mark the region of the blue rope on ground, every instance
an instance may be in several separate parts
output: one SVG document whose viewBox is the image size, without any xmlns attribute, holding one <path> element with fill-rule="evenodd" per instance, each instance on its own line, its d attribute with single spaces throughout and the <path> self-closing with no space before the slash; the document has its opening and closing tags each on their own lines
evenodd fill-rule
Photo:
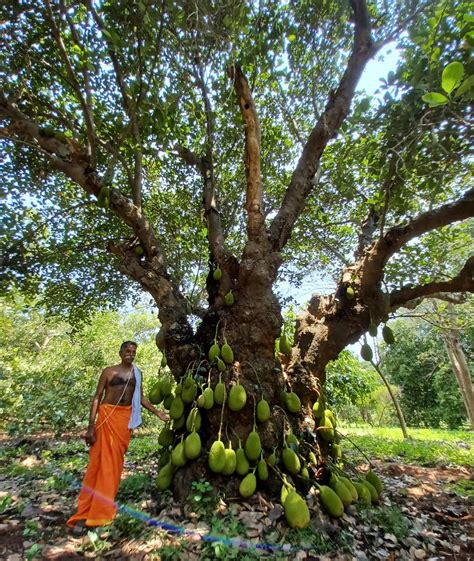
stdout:
<svg viewBox="0 0 474 561">
<path fill-rule="evenodd" d="M 139 520 L 148 525 L 162 529 L 170 533 L 185 536 L 183 537 L 199 536 L 200 540 L 211 543 L 221 543 L 227 546 L 240 549 L 252 549 L 261 551 L 290 553 L 303 550 L 305 548 L 294 548 L 288 545 L 284 545 L 261 543 L 255 543 L 248 540 L 244 540 L 235 537 L 231 538 L 223 536 L 209 534 L 202 534 L 197 530 L 190 530 L 174 524 L 155 519 L 144 512 L 130 507 L 130 506 L 115 501 L 119 511 Z M 63 472 L 58 473 L 57 468 L 49 465 L 47 467 L 54 473 L 76 489 L 83 487 L 81 483 L 71 475 Z M 84 488 L 89 492 L 105 502 L 110 502 L 110 499 L 103 497 L 92 489 Z"/>
</svg>

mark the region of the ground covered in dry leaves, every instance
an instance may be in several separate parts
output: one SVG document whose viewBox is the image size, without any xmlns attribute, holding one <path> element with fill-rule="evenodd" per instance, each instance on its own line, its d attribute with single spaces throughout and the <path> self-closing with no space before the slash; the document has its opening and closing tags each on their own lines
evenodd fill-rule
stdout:
<svg viewBox="0 0 474 561">
<path fill-rule="evenodd" d="M 0 559 L 15 561 L 38 559 L 65 559 L 200 560 L 227 559 L 251 560 L 256 559 L 293 560 L 400 559 L 453 560 L 474 559 L 474 528 L 473 473 L 466 467 L 404 465 L 397 461 L 374 461 L 375 468 L 386 486 L 379 506 L 373 507 L 350 506 L 342 519 L 332 520 L 320 512 L 317 496 L 313 494 L 307 499 L 313 516 L 311 526 L 304 530 L 289 530 L 285 522 L 281 505 L 267 501 L 257 494 L 245 503 L 217 498 L 206 481 L 196 482 L 188 501 L 180 508 L 168 493 L 157 493 L 153 485 L 156 464 L 149 452 L 142 450 L 128 458 L 119 496 L 123 509 L 112 526 L 77 537 L 70 534 L 64 523 L 74 508 L 78 491 L 76 487 L 87 461 L 86 452 L 77 439 L 67 442 L 50 439 L 18 440 L 4 439 L 0 444 Z"/>
</svg>

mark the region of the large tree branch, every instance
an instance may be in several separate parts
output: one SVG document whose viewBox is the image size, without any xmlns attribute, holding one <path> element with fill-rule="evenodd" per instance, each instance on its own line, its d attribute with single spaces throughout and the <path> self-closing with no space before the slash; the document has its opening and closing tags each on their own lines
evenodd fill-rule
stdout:
<svg viewBox="0 0 474 561">
<path fill-rule="evenodd" d="M 44 154 L 48 156 L 52 165 L 84 189 L 87 193 L 98 196 L 102 187 L 102 182 L 91 165 L 90 158 L 75 140 L 61 141 L 54 137 L 44 136 L 39 126 L 8 100 L 0 89 L 0 116 L 10 120 L 10 126 L 3 131 L 3 135 L 14 140 L 19 136 L 28 139 L 30 143 Z M 165 274 L 166 266 L 166 261 L 164 252 L 154 233 L 152 226 L 136 205 L 116 189 L 111 191 L 110 208 L 135 232 L 144 248 L 151 265 L 155 270 Z"/>
<path fill-rule="evenodd" d="M 194 152 L 183 146 L 177 145 L 175 148 L 180 157 L 189 165 L 197 168 L 200 172 L 203 182 L 203 200 L 204 213 L 208 230 L 208 239 L 210 252 L 213 259 L 222 265 L 226 254 L 224 243 L 225 240 L 217 204 L 214 180 L 212 172 L 212 163 L 208 155 L 204 156 L 200 156 Z"/>
<path fill-rule="evenodd" d="M 378 212 L 373 205 L 371 205 L 368 213 L 365 220 L 362 225 L 359 235 L 358 234 L 359 240 L 358 247 L 355 253 L 355 258 L 356 260 L 362 256 L 365 248 L 369 246 L 372 242 L 375 231 L 379 222 L 380 216 Z"/>
<path fill-rule="evenodd" d="M 89 102 L 85 99 L 62 38 L 60 30 L 56 22 L 49 0 L 45 0 L 46 11 L 48 20 L 51 26 L 53 35 L 67 70 L 68 75 L 82 109 L 84 116 L 87 132 L 88 143 L 87 148 L 87 152 L 91 162 L 91 167 L 95 168 L 96 164 L 96 158 L 95 149 L 96 141 L 94 123 L 90 97 L 88 96 Z"/>
<path fill-rule="evenodd" d="M 336 91 L 330 95 L 325 110 L 312 131 L 304 148 L 284 197 L 282 205 L 270 228 L 270 233 L 273 245 L 276 250 L 281 250 L 289 239 L 293 226 L 304 208 L 306 200 L 313 188 L 315 175 L 323 152 L 330 139 L 333 137 L 348 114 L 357 83 L 364 69 L 367 62 L 376 52 L 371 38 L 369 17 L 365 0 L 351 0 L 355 21 L 355 31 L 353 47 L 343 76 Z"/>
<path fill-rule="evenodd" d="M 105 23 L 93 6 L 91 0 L 85 0 L 82 2 L 86 5 L 103 36 L 108 48 L 108 52 L 114 69 L 115 76 L 122 98 L 124 109 L 130 121 L 130 127 L 133 138 L 138 147 L 134 153 L 134 173 L 132 185 L 132 198 L 135 205 L 140 209 L 142 201 L 143 155 L 141 144 L 141 138 L 136 107 L 131 96 L 129 95 L 125 81 L 124 74 L 112 41 L 108 38 Z"/>
<path fill-rule="evenodd" d="M 393 291 L 390 295 L 390 307 L 392 311 L 413 301 L 428 297 L 439 297 L 440 294 L 447 293 L 457 293 L 474 292 L 474 255 L 467 260 L 463 268 L 458 275 L 450 280 L 444 281 L 435 281 L 413 287 L 405 287 L 399 290 Z"/>
<path fill-rule="evenodd" d="M 260 163 L 260 152 L 261 138 L 260 127 L 255 104 L 247 80 L 240 67 L 233 64 L 229 69 L 229 77 L 233 80 L 234 88 L 236 92 L 245 126 L 245 165 L 247 184 L 245 205 L 248 216 L 248 222 L 247 226 L 248 238 L 251 242 L 260 238 L 264 232 L 263 196 Z"/>
<path fill-rule="evenodd" d="M 366 250 L 366 255 L 363 261 L 361 275 L 361 283 L 367 286 L 375 286 L 379 284 L 383 276 L 384 268 L 388 260 L 392 256 L 411 240 L 428 232 L 474 216 L 474 188 L 455 202 L 444 205 L 434 210 L 423 213 L 406 224 L 397 226 L 387 231 L 385 235 L 377 240 L 371 247 Z"/>
</svg>

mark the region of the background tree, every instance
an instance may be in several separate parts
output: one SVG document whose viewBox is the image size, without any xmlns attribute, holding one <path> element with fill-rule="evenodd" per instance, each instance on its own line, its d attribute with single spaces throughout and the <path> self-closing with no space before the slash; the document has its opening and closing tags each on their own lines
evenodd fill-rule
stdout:
<svg viewBox="0 0 474 561">
<path fill-rule="evenodd" d="M 121 343 L 132 336 L 139 344 L 136 362 L 144 372 L 145 392 L 156 380 L 156 374 L 161 368 L 154 341 L 156 322 L 151 313 L 137 310 L 121 317 L 117 312 L 104 312 L 95 314 L 81 330 L 75 332 L 67 322 L 48 317 L 40 307 L 18 296 L 14 299 L 1 299 L 0 304 L 0 403 L 1 429 L 13 434 L 23 435 L 46 431 L 60 433 L 85 429 L 88 411 L 101 370 L 107 365 L 119 362 L 118 351 Z M 144 423 L 149 420 L 145 414 Z"/>
<path fill-rule="evenodd" d="M 218 6 L 206 2 L 45 2 L 22 2 L 2 8 L 2 93 L 0 99 L 1 132 L 8 155 L 1 165 L 6 189 L 4 255 L 5 283 L 42 295 L 51 312 L 68 312 L 76 321 L 94 306 L 120 305 L 132 286 L 120 280 L 114 267 L 152 296 L 162 325 L 156 340 L 178 381 L 190 368 L 196 376 L 214 339 L 231 343 L 236 360 L 223 375 L 228 389 L 239 380 L 250 395 L 263 394 L 272 406 L 272 418 L 258 429 L 265 451 L 282 442 L 285 415 L 280 403 L 283 389 L 292 390 L 301 396 L 302 412 L 289 417 L 295 431 L 305 434 L 324 462 L 327 444 L 312 432 L 311 407 L 325 382 L 325 365 L 366 331 L 371 323 L 382 323 L 400 306 L 435 293 L 473 291 L 473 256 L 450 276 L 419 276 L 412 286 L 402 286 L 385 274 L 389 260 L 399 255 L 409 260 L 415 240 L 434 231 L 456 236 L 456 223 L 474 216 L 474 193 L 468 190 L 469 111 L 472 88 L 472 20 L 466 2 L 351 2 L 235 3 Z M 334 294 L 313 297 L 296 324 L 293 349 L 281 363 L 275 356 L 275 342 L 282 325 L 281 308 L 272 288 L 278 278 L 297 278 L 312 268 L 326 266 L 338 279 Z M 384 45 L 396 39 L 404 51 L 400 67 L 388 78 L 382 102 L 356 98 L 355 89 L 366 64 Z M 244 440 L 254 424 L 252 398 L 240 412 L 209 410 L 201 433 L 206 448 L 220 432 L 222 418 Z M 178 471 L 176 487 L 185 493 L 204 462 Z M 211 386 L 217 381 L 217 369 L 207 363 Z"/>
<path fill-rule="evenodd" d="M 466 414 L 460 390 L 454 378 L 450 362 L 439 330 L 422 319 L 398 320 L 394 325 L 397 344 L 386 348 L 383 357 L 384 370 L 388 378 L 400 388 L 400 401 L 408 424 L 412 426 L 423 426 L 438 427 L 445 424 L 450 428 L 459 428 L 466 420 Z"/>
</svg>

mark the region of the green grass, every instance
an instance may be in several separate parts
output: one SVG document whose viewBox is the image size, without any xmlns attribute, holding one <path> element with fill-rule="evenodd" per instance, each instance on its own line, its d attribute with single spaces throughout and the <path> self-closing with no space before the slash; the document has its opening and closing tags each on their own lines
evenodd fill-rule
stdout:
<svg viewBox="0 0 474 561">
<path fill-rule="evenodd" d="M 474 461 L 474 433 L 468 431 L 432 429 L 408 429 L 410 440 L 405 440 L 399 428 L 386 428 L 361 427 L 357 428 L 340 428 L 341 433 L 348 436 L 348 438 L 342 438 L 341 443 L 345 452 L 350 457 L 362 459 L 364 455 L 356 448 L 358 447 L 371 459 L 389 460 L 397 458 L 406 463 L 414 463 L 425 466 L 436 465 L 472 465 Z"/>
</svg>

